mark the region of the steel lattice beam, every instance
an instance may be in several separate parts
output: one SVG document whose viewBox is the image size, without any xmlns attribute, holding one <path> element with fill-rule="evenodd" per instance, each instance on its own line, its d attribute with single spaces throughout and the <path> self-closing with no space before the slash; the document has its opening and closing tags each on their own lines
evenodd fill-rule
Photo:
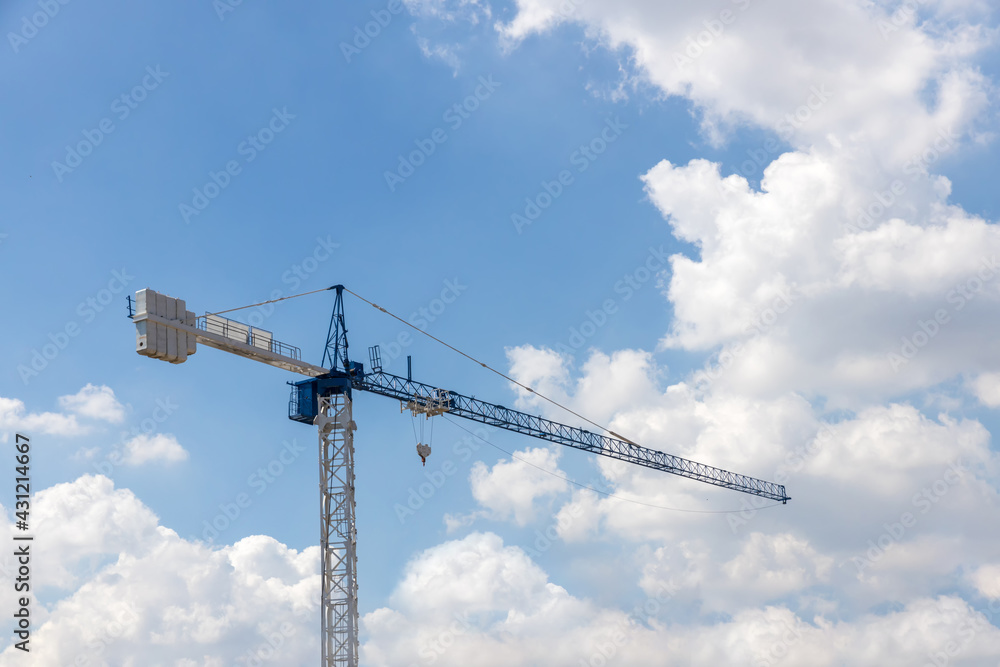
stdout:
<svg viewBox="0 0 1000 667">
<path fill-rule="evenodd" d="M 320 398 L 320 413 L 315 420 L 319 433 L 319 448 L 321 512 L 321 548 L 322 570 L 321 599 L 322 667 L 356 667 L 358 663 L 359 642 L 358 635 L 357 561 L 356 544 L 354 452 L 353 436 L 356 426 L 353 420 L 351 399 L 345 392 Z"/>
<path fill-rule="evenodd" d="M 471 420 L 613 458 L 745 493 L 784 502 L 789 500 L 783 485 L 732 472 L 647 448 L 616 438 L 598 434 L 452 392 L 447 392 L 451 399 L 448 413 Z M 405 401 L 411 400 L 416 396 L 435 396 L 438 388 L 379 371 L 374 371 L 352 379 L 354 388 Z"/>
</svg>

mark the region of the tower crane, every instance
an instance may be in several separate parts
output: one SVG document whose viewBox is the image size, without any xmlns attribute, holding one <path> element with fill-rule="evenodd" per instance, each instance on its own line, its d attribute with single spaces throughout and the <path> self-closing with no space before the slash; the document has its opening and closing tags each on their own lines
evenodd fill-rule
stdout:
<svg viewBox="0 0 1000 667">
<path fill-rule="evenodd" d="M 610 431 L 606 436 L 413 380 L 409 369 L 405 378 L 383 371 L 378 346 L 369 349 L 370 368 L 350 359 L 343 302 L 344 285 L 325 288 L 337 291 L 321 366 L 302 361 L 300 349 L 275 340 L 270 332 L 215 314 L 197 316 L 186 308 L 186 302 L 145 288 L 135 293 L 134 308 L 130 297 L 129 311 L 136 328 L 138 354 L 179 364 L 196 352 L 199 343 L 308 377 L 292 384 L 288 418 L 318 427 L 319 443 L 322 583 L 321 588 L 321 667 L 357 667 L 359 654 L 355 500 L 353 392 L 362 391 L 397 399 L 415 414 L 448 414 L 717 486 L 785 503 L 789 500 L 784 486 L 646 448 Z M 430 451 L 426 448 L 419 450 L 423 459 Z"/>
</svg>

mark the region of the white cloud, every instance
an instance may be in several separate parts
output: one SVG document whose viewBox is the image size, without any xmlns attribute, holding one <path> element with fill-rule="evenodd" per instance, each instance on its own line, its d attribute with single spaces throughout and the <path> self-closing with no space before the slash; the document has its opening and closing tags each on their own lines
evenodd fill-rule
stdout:
<svg viewBox="0 0 1000 667">
<path fill-rule="evenodd" d="M 863 613 L 845 621 L 834 608 L 805 620 L 780 604 L 730 612 L 725 619 L 694 624 L 689 617 L 679 622 L 663 620 L 684 603 L 665 588 L 648 581 L 656 589 L 629 611 L 600 607 L 548 582 L 547 575 L 518 548 L 505 546 L 495 534 L 474 534 L 427 550 L 412 560 L 389 606 L 366 615 L 363 622 L 369 638 L 363 647 L 362 661 L 378 667 L 406 664 L 416 656 L 425 663 L 447 667 L 472 664 L 488 666 L 514 664 L 564 667 L 615 662 L 643 667 L 669 664 L 707 666 L 724 664 L 837 666 L 844 664 L 870 666 L 922 664 L 932 656 L 944 655 L 950 665 L 980 666 L 1000 658 L 1000 631 L 963 600 L 954 597 L 918 598 L 883 614 Z M 790 576 L 822 581 L 830 566 L 795 538 L 780 535 L 772 539 L 761 536 L 742 555 L 787 589 Z M 768 582 L 753 582 L 754 572 L 733 571 L 745 586 L 766 592 Z M 998 611 L 981 610 L 997 618 Z"/>
<path fill-rule="evenodd" d="M 717 166 L 697 159 L 682 168 L 663 161 L 643 177 L 651 199 L 672 224 L 676 235 L 699 246 L 698 259 L 674 255 L 669 292 L 676 318 L 663 346 L 692 350 L 722 350 L 707 374 L 711 381 L 745 394 L 772 395 L 790 390 L 828 396 L 838 405 L 855 405 L 934 385 L 957 375 L 1000 366 L 1000 358 L 988 343 L 991 330 L 1000 323 L 994 306 L 1000 297 L 1000 235 L 991 223 L 967 216 L 907 178 L 885 223 L 851 232 L 846 226 L 877 195 L 847 172 L 843 157 L 814 153 L 787 153 L 766 168 L 761 192 L 753 191 L 740 176 L 720 177 Z"/>
<path fill-rule="evenodd" d="M 263 665 L 314 665 L 320 652 L 317 625 L 319 585 L 317 546 L 297 552 L 265 536 L 250 536 L 230 546 L 215 549 L 179 538 L 176 533 L 160 525 L 155 515 L 128 490 L 116 489 L 106 477 L 87 476 L 39 492 L 33 505 L 37 524 L 32 576 L 35 589 L 69 591 L 55 603 L 34 603 L 31 664 L 40 667 L 62 667 L 69 664 L 162 665 L 232 665 L 256 658 Z M 4 636 L 0 664 L 13 666 L 22 657 Z M 12 584 L 10 571 L 0 575 L 0 585 L 9 590 Z M 6 595 L 0 608 L 10 618 L 12 598 Z M 0 520 L 0 534 L 7 535 L 11 524 Z"/>
<path fill-rule="evenodd" d="M 116 423 L 122 422 L 125 417 L 125 409 L 117 400 L 113 390 L 107 386 L 97 386 L 89 383 L 75 394 L 59 397 L 59 404 L 61 408 L 85 417 Z"/>
<path fill-rule="evenodd" d="M 971 382 L 971 389 L 979 401 L 985 405 L 992 408 L 1000 407 L 1000 373 L 982 373 Z"/>
<path fill-rule="evenodd" d="M 87 432 L 87 428 L 80 425 L 74 416 L 48 412 L 40 413 L 31 413 L 27 412 L 24 402 L 19 399 L 0 397 L 0 429 L 7 432 L 24 431 L 29 437 L 36 433 L 52 435 L 71 436 L 81 435 Z"/>
<path fill-rule="evenodd" d="M 713 7 L 695 4 L 666 4 L 643 0 L 568 2 L 561 0 L 517 0 L 517 13 L 511 21 L 496 25 L 503 42 L 513 46 L 530 34 L 543 33 L 564 21 L 582 25 L 592 39 L 628 56 L 629 62 L 665 93 L 689 98 L 702 112 L 705 132 L 719 140 L 734 125 L 748 123 L 780 131 L 799 145 L 809 145 L 833 132 L 842 142 L 859 140 L 878 147 L 877 153 L 901 160 L 925 147 L 939 128 L 962 125 L 985 107 L 987 84 L 968 61 L 996 37 L 959 16 L 929 17 L 925 25 L 904 18 L 884 36 L 879 25 L 888 18 L 888 11 L 877 3 L 857 4 L 823 0 L 806 6 L 790 1 L 761 3 L 739 0 Z M 935 89 L 936 97 L 927 102 L 927 88 Z"/>
<path fill-rule="evenodd" d="M 567 591 L 520 549 L 489 533 L 476 533 L 429 548 L 411 558 L 387 605 L 363 616 L 362 662 L 378 667 L 391 667 L 418 662 L 446 667 L 474 664 L 490 667 L 513 664 L 573 667 L 603 658 L 641 667 L 663 665 L 666 654 L 688 665 L 748 664 L 875 665 L 919 664 L 930 656 L 947 655 L 950 665 L 978 666 L 1000 660 L 1000 632 L 968 603 L 953 596 L 915 596 L 884 613 L 852 612 L 827 605 L 806 618 L 779 602 L 759 608 L 728 609 L 725 617 L 680 619 L 692 589 L 710 600 L 728 587 L 734 600 L 772 598 L 826 584 L 837 569 L 799 535 L 750 533 L 728 560 L 721 560 L 700 540 L 660 548 L 649 560 L 641 582 L 647 597 L 622 608 L 603 606 Z M 88 476 L 41 491 L 36 498 L 38 544 L 46 544 L 35 569 L 36 585 L 70 591 L 59 601 L 35 606 L 32 665 L 60 667 L 80 659 L 126 665 L 230 665 L 256 658 L 261 664 L 306 665 L 317 661 L 318 548 L 295 551 L 266 536 L 254 536 L 215 550 L 178 537 L 132 494 L 103 477 Z M 984 595 L 997 574 L 985 566 L 972 576 Z M 687 579 L 665 584 L 673 564 L 684 564 Z M 6 638 L 0 664 L 13 664 L 15 650 Z M 10 523 L 0 519 L 0 538 L 9 537 Z M 984 606 L 978 610 L 1000 619 L 1000 604 L 995 612 Z M 676 546 L 684 552 L 679 562 L 668 553 Z M 10 571 L 0 575 L 0 585 L 10 586 Z M 9 598 L 0 611 L 10 614 Z"/>
<path fill-rule="evenodd" d="M 981 566 L 975 570 L 971 577 L 972 581 L 980 595 L 986 598 L 997 600 L 1000 599 L 1000 564 L 990 563 Z"/>
<path fill-rule="evenodd" d="M 460 48 L 454 45 L 430 43 L 432 42 L 427 38 L 418 36 L 417 39 L 418 46 L 426 59 L 439 59 L 450 67 L 457 74 L 460 65 L 460 61 L 456 52 Z"/>
<path fill-rule="evenodd" d="M 949 182 L 931 175 L 939 158 L 958 156 L 968 136 L 978 136 L 993 88 L 976 67 L 980 52 L 997 41 L 997 32 L 976 23 L 984 10 L 975 3 L 921 3 L 920 18 L 876 3 L 854 4 L 826 0 L 806 6 L 788 1 L 767 4 L 738 0 L 720 7 L 655 3 L 646 0 L 604 1 L 518 0 L 516 15 L 496 25 L 502 40 L 510 46 L 562 23 L 582 25 L 591 40 L 622 53 L 647 80 L 666 94 L 686 97 L 700 110 L 706 135 L 719 142 L 733 129 L 747 124 L 772 131 L 788 145 L 771 138 L 751 151 L 747 175 L 763 174 L 758 192 L 739 176 L 722 177 L 718 166 L 699 159 L 681 167 L 664 160 L 642 176 L 648 193 L 678 237 L 697 246 L 697 257 L 674 256 L 668 290 L 676 319 L 663 345 L 689 350 L 718 352 L 726 367 L 721 382 L 741 393 L 774 396 L 790 390 L 830 397 L 835 405 L 853 406 L 937 384 L 960 374 L 1000 368 L 1000 359 L 986 339 L 999 323 L 995 314 L 1000 282 L 990 280 L 973 302 L 954 293 L 1000 252 L 1000 237 L 992 225 L 948 204 Z M 941 310 L 947 322 L 933 321 Z"/>
<path fill-rule="evenodd" d="M 698 391 L 682 382 L 653 393 L 639 393 L 630 408 L 617 411 L 609 425 L 649 447 L 786 485 L 791 504 L 759 510 L 767 502 L 602 457 L 595 458 L 612 498 L 578 490 L 557 512 L 557 535 L 571 545 L 597 545 L 613 539 L 641 550 L 651 544 L 663 574 L 657 581 L 675 580 L 687 605 L 722 611 L 768 604 L 791 597 L 798 605 L 832 605 L 820 584 L 838 587 L 840 603 L 854 612 L 886 600 L 933 596 L 958 584 L 958 574 L 992 556 L 988 527 L 1000 519 L 1000 497 L 996 491 L 998 459 L 990 447 L 990 435 L 980 422 L 941 414 L 934 420 L 907 404 L 873 406 L 825 424 L 803 398 L 791 394 L 765 400 L 718 390 Z M 572 380 L 567 365 L 548 365 L 549 378 L 534 373 L 532 378 L 543 385 L 558 377 L 563 386 L 601 386 L 610 372 L 606 365 L 584 363 L 583 378 Z M 616 370 L 618 377 L 645 372 L 650 379 L 663 374 L 637 355 L 618 360 L 635 368 Z M 574 393 L 563 396 L 569 407 L 580 409 Z M 732 509 L 736 513 L 716 515 L 696 513 Z M 661 508 L 696 510 L 680 513 Z"/>
<path fill-rule="evenodd" d="M 655 549 L 642 567 L 641 587 L 650 595 L 661 589 L 672 590 L 679 603 L 686 602 L 704 613 L 719 612 L 725 613 L 777 603 L 789 596 L 801 596 L 815 587 L 830 582 L 835 558 L 821 554 L 803 538 L 787 533 L 768 534 L 753 532 L 743 539 L 738 551 L 729 561 L 720 562 L 720 548 L 696 536 Z"/>
<path fill-rule="evenodd" d="M 473 25 L 477 24 L 483 19 L 488 19 L 491 15 L 491 9 L 488 4 L 479 0 L 404 0 L 404 4 L 411 13 L 418 16 L 434 18 L 444 22 L 451 23 L 459 21 L 467 22 Z"/>
<path fill-rule="evenodd" d="M 489 469 L 481 460 L 475 463 L 470 473 L 470 483 L 473 496 L 480 505 L 487 509 L 493 518 L 506 520 L 512 517 L 517 524 L 523 526 L 534 520 L 537 513 L 536 501 L 565 491 L 568 485 L 558 467 L 559 451 L 540 447 L 515 452 L 515 458 L 511 460 L 502 460 Z"/>
<path fill-rule="evenodd" d="M 21 431 L 30 436 L 36 433 L 63 436 L 79 436 L 87 434 L 91 431 L 91 427 L 79 423 L 77 416 L 114 423 L 123 422 L 125 415 L 125 409 L 117 400 L 112 389 L 106 386 L 96 386 L 89 383 L 75 394 L 58 397 L 58 403 L 63 410 L 72 414 L 49 412 L 34 413 L 28 412 L 24 402 L 16 398 L 0 397 L 0 431 L 12 432 Z"/>
<path fill-rule="evenodd" d="M 549 581 L 547 575 L 520 548 L 507 546 L 495 534 L 474 533 L 460 540 L 447 542 L 420 553 L 409 564 L 392 597 L 392 607 L 381 608 L 365 616 L 362 623 L 369 637 L 362 650 L 362 662 L 377 667 L 393 667 L 419 660 L 422 664 L 499 666 L 513 664 L 576 665 L 580 657 L 588 657 L 597 638 L 622 621 L 624 614 L 601 609 L 568 594 L 565 589 Z"/>
<path fill-rule="evenodd" d="M 171 463 L 188 460 L 188 453 L 179 443 L 173 435 L 167 434 L 139 434 L 123 444 L 124 452 L 123 460 L 126 465 L 136 466 L 151 462 L 159 461 Z"/>
<path fill-rule="evenodd" d="M 416 21 L 409 27 L 421 52 L 428 60 L 439 60 L 449 66 L 456 76 L 461 66 L 461 56 L 464 49 L 465 29 L 472 28 L 490 20 L 492 11 L 489 3 L 478 0 L 404 0 L 404 4 Z"/>
<path fill-rule="evenodd" d="M 914 476 L 933 479 L 942 475 L 953 465 L 959 473 L 966 474 L 966 467 L 991 461 L 993 457 L 989 447 L 989 434 L 980 423 L 972 420 L 959 421 L 941 414 L 937 422 L 927 418 L 912 406 L 895 404 L 865 409 L 856 418 L 832 426 L 824 445 L 805 465 L 809 474 L 870 489 L 870 493 L 890 497 L 896 496 L 914 487 Z"/>
<path fill-rule="evenodd" d="M 755 591 L 773 597 L 780 597 L 788 593 L 795 592 L 815 583 L 829 580 L 834 559 L 818 554 L 806 541 L 789 534 L 765 535 L 761 533 L 751 533 L 740 554 L 722 566 L 722 570 L 730 580 L 741 583 Z"/>
<path fill-rule="evenodd" d="M 537 393 L 531 393 L 515 385 L 518 398 L 517 406 L 521 409 L 534 411 L 545 410 L 557 421 L 574 424 L 590 429 L 595 428 L 565 411 L 552 409 L 552 404 L 539 398 L 537 394 L 542 394 L 562 405 L 569 400 L 567 392 L 572 389 L 576 411 L 599 423 L 609 419 L 618 411 L 625 409 L 655 390 L 655 366 L 651 353 L 639 350 L 619 350 L 609 355 L 593 349 L 583 363 L 582 374 L 575 382 L 571 382 L 568 367 L 571 359 L 552 350 L 523 345 L 506 349 L 511 372 L 521 383 L 534 388 Z"/>
</svg>

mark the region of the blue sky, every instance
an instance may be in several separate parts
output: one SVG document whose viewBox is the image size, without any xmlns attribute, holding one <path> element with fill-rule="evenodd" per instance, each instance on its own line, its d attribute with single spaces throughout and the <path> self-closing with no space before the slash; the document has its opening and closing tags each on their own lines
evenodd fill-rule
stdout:
<svg viewBox="0 0 1000 667">
<path fill-rule="evenodd" d="M 767 479 L 829 423 L 837 440 L 788 483 L 792 504 L 751 515 L 752 527 L 735 529 L 725 514 L 686 515 L 589 495 L 504 454 L 644 502 L 693 510 L 738 510 L 746 498 L 664 475 L 632 470 L 499 431 L 465 457 L 467 432 L 439 418 L 427 468 L 419 466 L 410 418 L 385 397 L 356 396 L 362 665 L 455 664 L 487 650 L 523 664 L 578 664 L 585 637 L 652 597 L 658 581 L 673 580 L 681 592 L 614 646 L 621 664 L 646 664 L 669 643 L 683 665 L 768 659 L 785 626 L 801 627 L 807 638 L 786 647 L 834 664 L 892 664 L 837 648 L 843 635 L 863 646 L 923 613 L 928 640 L 890 649 L 912 661 L 931 654 L 1000 592 L 994 537 L 957 519 L 997 512 L 995 452 L 1000 361 L 992 335 L 997 288 L 988 277 L 963 309 L 945 298 L 996 250 L 996 16 L 985 4 L 925 0 L 914 19 L 894 6 L 821 3 L 812 16 L 731 1 L 698 8 L 587 0 L 565 15 L 548 0 L 389 3 L 278 5 L 216 1 L 182 7 L 52 4 L 43 27 L 24 29 L 45 2 L 5 3 L 2 124 L 0 287 L 8 311 L 0 422 L 7 444 L 15 431 L 31 434 L 39 529 L 37 664 L 67 665 L 107 623 L 79 620 L 95 585 L 134 605 L 136 619 L 103 657 L 117 665 L 160 645 L 163 665 L 229 664 L 281 628 L 225 609 L 273 576 L 268 602 L 300 628 L 272 664 L 315 663 L 316 432 L 285 417 L 291 374 L 203 347 L 181 366 L 137 356 L 124 297 L 145 286 L 183 299 L 199 315 L 340 283 L 406 319 L 447 292 L 457 295 L 426 330 L 651 447 Z M 408 354 L 417 380 L 565 421 L 571 418 L 516 392 L 509 384 L 425 338 L 394 351 L 402 325 L 348 295 L 345 302 L 353 358 L 367 363 L 367 346 L 380 343 L 387 370 L 404 375 Z M 926 483 L 959 458 L 977 472 L 929 518 L 865 572 L 849 565 Z M 319 364 L 333 300 L 329 291 L 251 312 L 250 319 Z M 152 568 L 167 548 L 185 550 L 172 573 L 195 587 L 187 561 L 214 563 L 205 591 L 175 600 L 137 593 L 156 573 L 124 570 L 130 557 Z M 943 307 L 947 320 L 900 372 L 886 360 Z M 397 507 L 446 461 L 456 469 L 414 515 L 400 522 Z M 963 645 L 955 665 L 996 662 L 997 627 Z M 871 229 L 851 232 L 847 226 L 898 180 L 904 185 Z M 463 608 L 478 615 L 450 651 L 426 652 Z M 204 527 L 242 492 L 253 502 L 208 544 Z M 556 619 L 537 630 L 557 647 L 550 656 L 515 618 L 551 608 Z M 689 65 L 677 66 L 677 56 L 724 15 L 734 17 Z M 225 629 L 200 634 L 157 610 L 215 618 Z M 764 316 L 783 293 L 796 304 L 751 336 L 744 323 Z M 254 486 L 254 472 L 302 446 L 272 483 Z M 470 600 L 433 578 L 441 571 L 463 586 L 487 582 L 481 596 Z M 720 379 L 699 386 L 697 372 L 728 360 Z M 733 638 L 732 652 L 698 656 L 698 644 L 723 644 Z M 805 118 L 787 135 L 775 121 L 804 109 Z M 16 664 L 10 636 L 0 637 L 0 664 Z M 830 100 L 809 107 L 814 86 L 830 86 Z M 560 190 L 527 226 L 519 216 Z M 594 318 L 606 322 L 581 339 L 572 333 Z M 926 157 L 945 127 L 956 137 Z M 918 175 L 903 170 L 912 156 L 925 156 Z M 12 520 L 12 488 L 0 500 Z M 422 165 L 400 172 L 415 150 Z"/>
</svg>

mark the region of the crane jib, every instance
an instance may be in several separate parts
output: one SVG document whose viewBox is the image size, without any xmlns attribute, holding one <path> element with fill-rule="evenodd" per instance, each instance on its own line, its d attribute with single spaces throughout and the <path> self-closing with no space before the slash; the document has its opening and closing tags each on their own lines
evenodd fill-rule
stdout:
<svg viewBox="0 0 1000 667">
<path fill-rule="evenodd" d="M 784 503 L 790 500 L 783 485 L 724 470 L 644 447 L 616 438 L 598 434 L 449 391 L 448 413 L 482 423 L 673 474 L 721 487 L 775 500 Z M 405 401 L 422 396 L 435 396 L 439 390 L 435 387 L 380 371 L 362 373 L 350 379 L 353 388 Z"/>
</svg>

